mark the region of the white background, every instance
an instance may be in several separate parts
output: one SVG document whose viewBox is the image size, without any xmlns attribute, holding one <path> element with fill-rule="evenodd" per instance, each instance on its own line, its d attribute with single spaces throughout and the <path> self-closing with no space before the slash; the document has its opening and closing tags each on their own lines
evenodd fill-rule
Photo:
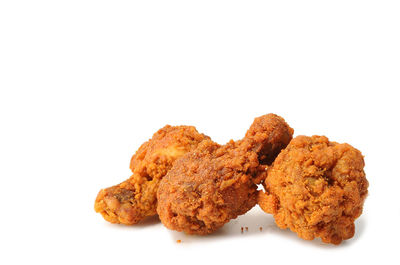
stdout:
<svg viewBox="0 0 400 265">
<path fill-rule="evenodd" d="M 399 97 L 397 93 L 400 88 L 400 1 L 188 1 L 71 1 L 4 1 L 0 1 L 0 170 L 1 181 L 0 202 L 0 264 L 220 264 L 241 263 L 282 264 L 289 262 L 300 264 L 325 264 L 379 262 L 399 263 L 398 246 L 400 216 L 399 181 Z M 294 233 L 277 229 L 272 217 L 255 208 L 247 214 L 231 222 L 214 235 L 202 237 L 187 236 L 167 230 L 154 218 L 136 226 L 111 225 L 92 209 L 99 189 L 121 182 L 130 176 L 129 162 L 136 149 L 163 125 L 193 125 L 219 143 L 242 137 L 254 118 L 270 112 L 281 114 L 295 130 L 295 135 L 327 135 L 331 140 L 351 143 L 365 155 L 367 177 L 370 183 L 369 193 L 362 216 L 356 221 L 356 236 L 339 246 L 325 245 L 318 240 L 306 241 L 298 238 Z M 250 231 L 240 234 L 240 226 L 248 226 Z"/>
</svg>

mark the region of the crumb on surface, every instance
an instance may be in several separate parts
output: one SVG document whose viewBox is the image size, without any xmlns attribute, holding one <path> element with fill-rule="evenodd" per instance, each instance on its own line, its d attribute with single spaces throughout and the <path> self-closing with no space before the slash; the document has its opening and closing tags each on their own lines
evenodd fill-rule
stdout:
<svg viewBox="0 0 400 265">
<path fill-rule="evenodd" d="M 245 230 L 248 231 L 248 227 L 245 227 Z"/>
<path fill-rule="evenodd" d="M 180 240 L 175 241 L 178 243 L 179 243 L 183 242 Z"/>
<path fill-rule="evenodd" d="M 243 233 L 243 229 L 245 228 L 241 227 L 241 233 Z"/>
<path fill-rule="evenodd" d="M 261 232 L 263 228 L 261 227 L 259 227 L 259 229 Z"/>
</svg>

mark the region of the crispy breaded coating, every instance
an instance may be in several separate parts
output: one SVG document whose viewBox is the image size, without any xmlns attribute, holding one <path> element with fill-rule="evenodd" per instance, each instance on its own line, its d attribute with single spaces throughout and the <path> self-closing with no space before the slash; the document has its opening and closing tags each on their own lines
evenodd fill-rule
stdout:
<svg viewBox="0 0 400 265">
<path fill-rule="evenodd" d="M 304 239 L 309 240 L 319 237 L 326 243 L 339 244 L 344 240 L 353 237 L 355 230 L 354 220 L 361 215 L 364 201 L 367 195 L 368 182 L 364 172 L 364 161 L 361 152 L 347 144 L 339 144 L 335 142 L 330 142 L 325 136 L 297 136 L 290 143 L 278 156 L 272 165 L 267 171 L 267 177 L 264 182 L 265 192 L 260 191 L 258 201 L 260 206 L 265 212 L 273 214 L 277 225 L 282 229 L 288 228 Z"/>
<path fill-rule="evenodd" d="M 196 234 L 203 235 L 212 233 L 237 216 L 245 213 L 255 205 L 257 200 L 257 186 L 266 176 L 265 166 L 260 164 L 259 158 L 260 152 L 264 152 L 262 157 L 273 157 L 269 152 L 276 152 L 275 148 L 279 146 L 285 147 L 290 141 L 293 130 L 279 117 L 275 115 L 266 115 L 255 120 L 255 123 L 261 122 L 267 126 L 257 126 L 253 123 L 249 136 L 239 141 L 231 141 L 224 145 L 220 145 L 209 140 L 201 142 L 197 148 L 178 159 L 172 168 L 162 180 L 157 193 L 158 204 L 157 211 L 162 222 L 167 228 L 179 231 L 183 231 L 188 234 Z M 268 132 L 267 133 L 257 132 L 257 129 Z M 275 125 L 270 128 L 269 124 Z M 276 136 L 285 135 L 281 138 Z M 265 144 L 268 148 L 260 145 Z"/>
<path fill-rule="evenodd" d="M 103 189 L 99 193 L 95 202 L 95 211 L 101 213 L 106 221 L 113 223 L 120 223 L 128 225 L 135 224 L 146 217 L 155 215 L 157 203 L 156 194 L 160 180 L 164 177 L 175 161 L 177 159 L 195 148 L 202 141 L 210 138 L 202 134 L 198 133 L 194 126 L 171 126 L 167 125 L 155 133 L 151 139 L 143 144 L 137 151 L 131 160 L 130 167 L 133 173 L 131 177 L 127 180 L 118 185 Z"/>
<path fill-rule="evenodd" d="M 257 153 L 260 163 L 264 165 L 270 165 L 282 149 L 285 148 L 292 138 L 294 130 L 287 124 L 283 118 L 273 113 L 265 115 L 255 118 L 253 123 L 250 127 L 246 133 L 245 138 L 250 141 L 253 146 L 253 151 Z"/>
<path fill-rule="evenodd" d="M 247 151 L 236 143 L 232 141 L 225 145 L 221 146 L 211 141 L 203 141 L 198 148 L 179 159 L 160 184 L 158 192 L 158 213 L 161 220 L 166 227 L 179 231 L 183 231 L 189 234 L 209 234 L 221 227 L 231 219 L 245 213 L 255 205 L 257 200 L 257 187 L 252 180 L 257 174 L 258 160 L 255 152 Z"/>
</svg>

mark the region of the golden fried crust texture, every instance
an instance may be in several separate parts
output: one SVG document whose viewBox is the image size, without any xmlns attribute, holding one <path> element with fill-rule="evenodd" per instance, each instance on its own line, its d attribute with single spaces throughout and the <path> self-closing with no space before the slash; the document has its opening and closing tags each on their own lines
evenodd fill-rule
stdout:
<svg viewBox="0 0 400 265">
<path fill-rule="evenodd" d="M 177 160 L 172 168 L 161 182 L 157 193 L 158 205 L 157 209 L 160 219 L 167 228 L 179 231 L 183 231 L 188 234 L 196 234 L 203 235 L 212 233 L 237 216 L 245 213 L 255 205 L 257 200 L 257 184 L 263 180 L 266 174 L 265 167 L 260 164 L 258 151 L 262 150 L 266 156 L 272 156 L 259 143 L 263 143 L 271 147 L 275 142 L 280 142 L 279 146 L 285 147 L 289 143 L 293 131 L 282 119 L 275 115 L 255 119 L 255 123 L 262 122 L 269 125 L 270 119 L 277 120 L 279 124 L 283 122 L 286 126 L 276 126 L 272 128 L 268 126 L 252 126 L 255 132 L 256 128 L 270 132 L 263 135 L 259 133 L 251 133 L 242 140 L 234 142 L 232 140 L 225 145 L 220 145 L 209 140 L 201 142 L 196 149 Z M 270 135 L 291 135 L 286 140 Z M 284 130 L 289 131 L 286 133 L 280 132 L 276 134 L 275 130 Z"/>
<path fill-rule="evenodd" d="M 221 146 L 211 141 L 203 141 L 198 148 L 179 159 L 161 182 L 158 191 L 158 214 L 165 227 L 190 234 L 198 234 L 202 235 L 212 233 L 231 219 L 245 213 L 255 205 L 257 200 L 257 186 L 252 182 L 252 178 L 256 176 L 256 170 L 259 164 L 256 153 L 239 148 L 238 144 L 232 141 L 226 145 Z"/>
<path fill-rule="evenodd" d="M 117 185 L 101 190 L 98 195 L 95 202 L 95 211 L 101 213 L 104 219 L 112 223 L 119 223 L 131 225 L 136 223 L 148 216 L 152 216 L 156 214 L 157 201 L 156 194 L 160 180 L 163 178 L 170 169 L 175 161 L 186 153 L 194 149 L 202 141 L 210 138 L 202 134 L 198 133 L 194 126 L 171 126 L 167 125 L 155 133 L 151 139 L 143 144 L 137 151 L 131 160 L 130 167 L 133 173 L 129 179 Z"/>
<path fill-rule="evenodd" d="M 253 123 L 250 127 L 245 136 L 245 140 L 250 141 L 253 147 L 253 151 L 257 153 L 260 163 L 266 165 L 270 165 L 274 160 L 281 150 L 286 147 L 292 138 L 294 130 L 287 124 L 283 118 L 275 114 L 269 114 L 265 115 L 255 118 Z"/>
<path fill-rule="evenodd" d="M 266 192 L 259 191 L 258 203 L 265 212 L 273 214 L 277 225 L 282 229 L 288 228 L 297 233 L 299 237 L 309 240 L 319 237 L 326 243 L 339 244 L 344 240 L 353 237 L 355 231 L 354 220 L 361 215 L 364 201 L 367 195 L 368 183 L 363 170 L 364 162 L 361 152 L 347 144 L 339 144 L 335 142 L 330 142 L 325 136 L 298 136 L 292 140 L 285 150 L 281 152 L 268 170 L 264 185 Z"/>
</svg>

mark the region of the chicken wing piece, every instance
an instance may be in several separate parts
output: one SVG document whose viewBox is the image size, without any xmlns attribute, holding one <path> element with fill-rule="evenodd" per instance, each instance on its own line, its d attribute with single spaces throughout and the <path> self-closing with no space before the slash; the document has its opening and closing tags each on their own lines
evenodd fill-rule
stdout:
<svg viewBox="0 0 400 265">
<path fill-rule="evenodd" d="M 203 235 L 212 233 L 237 216 L 245 213 L 255 205 L 257 200 L 257 184 L 261 182 L 266 175 L 265 166 L 259 162 L 268 163 L 279 150 L 288 144 L 293 133 L 293 129 L 288 126 L 283 119 L 278 116 L 270 114 L 257 118 L 249 130 L 244 139 L 235 142 L 231 140 L 225 145 L 220 145 L 209 140 L 203 141 L 197 148 L 178 159 L 168 173 L 161 181 L 157 194 L 158 204 L 157 211 L 162 222 L 167 228 L 179 231 L 183 231 L 188 234 L 196 234 Z"/>
<path fill-rule="evenodd" d="M 135 224 L 146 217 L 156 215 L 157 200 L 156 194 L 160 180 L 163 178 L 170 169 L 175 161 L 186 153 L 194 149 L 202 141 L 210 138 L 202 134 L 198 133 L 194 126 L 171 126 L 167 125 L 155 133 L 151 139 L 143 144 L 137 151 L 131 160 L 130 167 L 133 173 L 130 178 L 118 185 L 103 189 L 99 192 L 95 202 L 95 211 L 101 214 L 108 221 L 112 223 L 120 223 L 128 225 Z"/>
<path fill-rule="evenodd" d="M 277 225 L 282 229 L 288 228 L 304 239 L 309 240 L 319 237 L 326 243 L 340 244 L 344 240 L 353 237 L 355 230 L 354 220 L 361 215 L 364 201 L 367 195 L 368 183 L 364 171 L 364 161 L 361 152 L 347 144 L 339 144 L 335 142 L 330 142 L 325 136 L 297 136 L 290 143 L 278 156 L 272 165 L 268 170 L 264 185 L 266 192 L 260 191 L 258 201 L 260 206 L 265 212 L 273 214 Z"/>
</svg>

